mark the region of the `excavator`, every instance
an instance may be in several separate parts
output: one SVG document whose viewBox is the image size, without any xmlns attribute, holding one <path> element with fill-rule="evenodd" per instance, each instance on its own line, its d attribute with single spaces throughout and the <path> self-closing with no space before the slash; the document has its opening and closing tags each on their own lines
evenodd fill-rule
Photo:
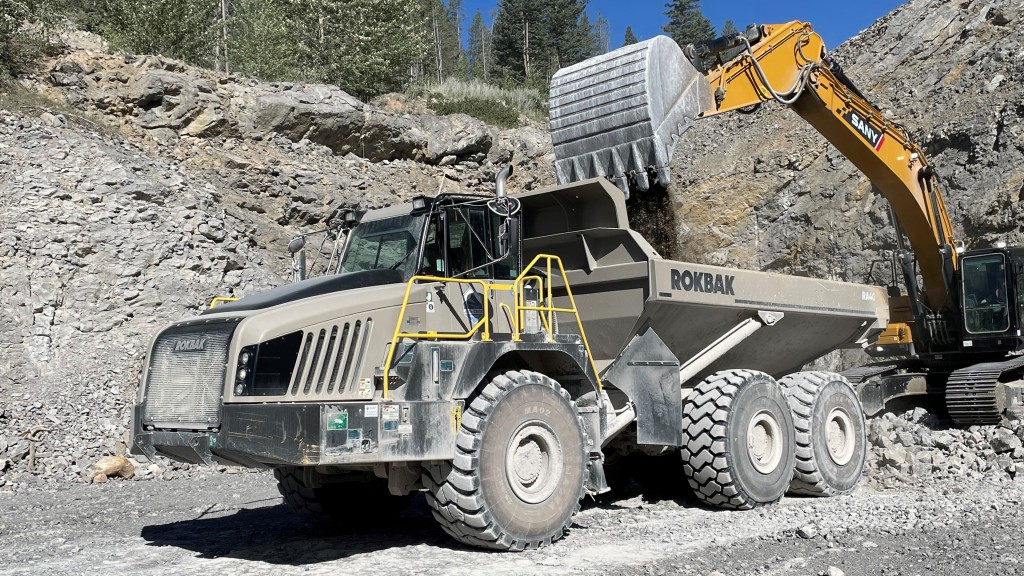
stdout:
<svg viewBox="0 0 1024 576">
<path fill-rule="evenodd" d="M 1024 399 L 1024 337 L 1024 249 L 999 246 L 968 251 L 955 235 L 935 171 L 907 131 L 889 119 L 862 94 L 826 50 L 823 40 L 808 23 L 796 21 L 777 25 L 752 25 L 742 32 L 682 48 L 664 35 L 561 69 L 552 80 L 550 92 L 551 129 L 556 155 L 556 172 L 560 184 L 596 177 L 611 179 L 627 196 L 671 184 L 669 162 L 674 146 L 685 131 L 703 119 L 733 111 L 750 112 L 755 107 L 773 100 L 791 108 L 852 162 L 888 202 L 896 233 L 892 284 L 888 288 L 891 323 L 865 351 L 883 360 L 843 372 L 855 387 L 867 415 L 877 414 L 892 400 L 903 397 L 942 396 L 950 417 L 959 425 L 998 423 L 1005 408 Z M 902 272 L 902 288 L 896 277 L 896 268 Z"/>
</svg>

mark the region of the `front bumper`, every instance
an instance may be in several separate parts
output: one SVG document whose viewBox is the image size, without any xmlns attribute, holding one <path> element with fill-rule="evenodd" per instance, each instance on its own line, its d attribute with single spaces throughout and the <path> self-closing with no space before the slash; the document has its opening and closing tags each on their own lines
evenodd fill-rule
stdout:
<svg viewBox="0 0 1024 576">
<path fill-rule="evenodd" d="M 446 460 L 454 459 L 455 441 L 460 425 L 463 402 L 360 402 L 321 404 L 226 404 L 222 406 L 220 428 L 206 431 L 155 429 L 142 429 L 143 404 L 134 405 L 132 449 L 151 458 L 160 455 L 186 463 L 211 465 L 216 463 L 256 468 L 279 465 L 313 466 L 320 465 L 362 465 L 388 462 Z"/>
</svg>

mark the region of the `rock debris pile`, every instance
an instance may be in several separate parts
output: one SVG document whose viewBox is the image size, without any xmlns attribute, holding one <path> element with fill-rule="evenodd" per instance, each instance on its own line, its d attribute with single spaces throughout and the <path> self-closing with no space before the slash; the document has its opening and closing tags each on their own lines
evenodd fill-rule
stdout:
<svg viewBox="0 0 1024 576">
<path fill-rule="evenodd" d="M 1015 407 L 1010 410 L 999 426 L 974 426 L 967 428 L 956 428 L 951 421 L 943 420 L 920 407 L 900 415 L 885 413 L 868 421 L 868 441 L 871 447 L 867 459 L 866 474 L 874 485 L 893 487 L 901 483 L 920 483 L 953 478 L 963 479 L 1024 481 L 1024 408 Z"/>
</svg>

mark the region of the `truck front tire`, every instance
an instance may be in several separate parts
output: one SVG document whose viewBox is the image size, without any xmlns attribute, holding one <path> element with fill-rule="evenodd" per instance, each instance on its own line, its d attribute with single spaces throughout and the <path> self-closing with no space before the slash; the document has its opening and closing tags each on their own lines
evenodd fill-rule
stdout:
<svg viewBox="0 0 1024 576">
<path fill-rule="evenodd" d="M 303 479 L 302 468 L 294 466 L 280 466 L 274 468 L 274 474 L 278 482 L 278 489 L 284 501 L 292 510 L 312 523 L 322 526 L 343 526 L 345 522 L 351 525 L 353 518 L 367 519 L 374 523 L 382 524 L 395 519 L 409 504 L 410 496 L 394 496 L 388 491 L 387 482 L 370 474 L 354 473 L 346 481 L 325 483 L 318 487 L 307 486 Z M 359 525 L 366 526 L 362 519 Z"/>
<path fill-rule="evenodd" d="M 582 422 L 568 393 L 554 380 L 542 374 L 523 370 L 506 372 L 493 378 L 470 404 L 462 417 L 454 462 L 449 464 L 430 466 L 423 480 L 428 490 L 427 501 L 441 527 L 455 539 L 472 546 L 504 550 L 531 549 L 551 543 L 565 534 L 579 508 L 586 484 L 586 443 Z"/>
<path fill-rule="evenodd" d="M 853 490 L 862 475 L 866 454 L 866 421 L 855 391 L 848 381 L 840 375 L 826 372 L 799 372 L 780 379 L 793 411 L 796 431 L 796 465 L 790 493 L 814 496 L 830 496 L 847 493 Z"/>
<path fill-rule="evenodd" d="M 698 384 L 690 393 L 683 406 L 684 444 L 681 449 L 686 476 L 698 499 L 717 507 L 733 509 L 748 509 L 778 501 L 786 492 L 793 474 L 795 456 L 793 416 L 780 385 L 770 375 L 750 370 L 731 370 L 713 374 Z"/>
</svg>

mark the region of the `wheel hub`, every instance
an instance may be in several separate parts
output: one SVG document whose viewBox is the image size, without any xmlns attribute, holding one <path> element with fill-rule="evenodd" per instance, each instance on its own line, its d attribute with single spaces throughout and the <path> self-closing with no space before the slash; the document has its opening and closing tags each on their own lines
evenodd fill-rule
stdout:
<svg viewBox="0 0 1024 576">
<path fill-rule="evenodd" d="M 850 416 L 843 408 L 833 408 L 826 419 L 825 438 L 830 458 L 838 465 L 844 465 L 850 462 L 854 453 L 856 439 L 853 433 L 853 424 Z"/>
<path fill-rule="evenodd" d="M 782 427 L 774 415 L 767 411 L 761 410 L 750 421 L 747 432 L 747 454 L 752 464 L 757 471 L 763 474 L 768 474 L 774 471 L 782 460 L 783 452 L 783 442 Z"/>
<path fill-rule="evenodd" d="M 557 487 L 563 473 L 563 456 L 561 446 L 554 432 L 544 422 L 527 422 L 522 425 L 511 438 L 506 450 L 505 464 L 506 478 L 513 492 L 524 502 L 535 504 L 543 502 L 553 494 Z"/>
<path fill-rule="evenodd" d="M 517 447 L 514 457 L 515 473 L 519 481 L 524 484 L 533 484 L 541 474 L 544 463 L 544 459 L 541 450 L 536 441 L 530 439 Z"/>
</svg>

